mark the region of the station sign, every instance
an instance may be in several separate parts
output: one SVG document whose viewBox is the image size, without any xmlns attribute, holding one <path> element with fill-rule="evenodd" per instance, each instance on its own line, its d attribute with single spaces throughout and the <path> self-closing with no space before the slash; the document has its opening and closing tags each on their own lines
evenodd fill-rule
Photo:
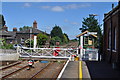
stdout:
<svg viewBox="0 0 120 80">
<path fill-rule="evenodd" d="M 89 36 L 89 34 L 84 34 L 84 36 Z"/>
<path fill-rule="evenodd" d="M 96 35 L 98 33 L 96 32 L 89 32 L 86 34 L 91 34 Z"/>
</svg>

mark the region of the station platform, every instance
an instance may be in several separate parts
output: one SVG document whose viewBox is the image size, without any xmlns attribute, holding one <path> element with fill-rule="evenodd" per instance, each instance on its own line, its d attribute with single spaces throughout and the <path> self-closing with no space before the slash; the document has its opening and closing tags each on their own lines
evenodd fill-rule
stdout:
<svg viewBox="0 0 120 80">
<path fill-rule="evenodd" d="M 92 80 L 120 80 L 120 70 L 118 69 L 114 69 L 112 68 L 112 64 L 110 64 L 104 61 L 87 61 L 85 62 L 87 66 Z"/>
<path fill-rule="evenodd" d="M 66 78 L 71 79 L 69 78 L 74 79 L 78 79 L 79 77 L 79 61 L 70 61 L 67 66 L 63 73 L 62 77 L 60 78 L 64 79 Z"/>
<path fill-rule="evenodd" d="M 88 78 L 90 80 L 90 76 L 85 62 L 81 61 L 81 63 L 80 65 L 80 61 L 70 61 L 66 67 L 61 77 L 61 79 L 67 79 L 65 78 L 69 79 L 80 80 L 80 78 Z M 82 70 L 82 71 L 81 72 L 81 70 Z"/>
</svg>

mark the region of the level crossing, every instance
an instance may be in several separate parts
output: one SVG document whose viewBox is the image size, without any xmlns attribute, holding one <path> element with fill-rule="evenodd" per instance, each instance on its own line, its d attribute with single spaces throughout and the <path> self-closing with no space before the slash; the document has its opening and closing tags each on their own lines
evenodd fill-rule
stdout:
<svg viewBox="0 0 120 80">
<path fill-rule="evenodd" d="M 17 48 L 17 53 L 21 54 L 20 55 L 20 57 L 29 57 L 44 58 L 64 58 L 62 59 L 66 58 L 69 59 L 74 55 L 79 56 L 78 53 L 79 55 L 78 50 L 78 48 L 30 48 L 24 47 L 20 48 L 21 47 Z"/>
</svg>

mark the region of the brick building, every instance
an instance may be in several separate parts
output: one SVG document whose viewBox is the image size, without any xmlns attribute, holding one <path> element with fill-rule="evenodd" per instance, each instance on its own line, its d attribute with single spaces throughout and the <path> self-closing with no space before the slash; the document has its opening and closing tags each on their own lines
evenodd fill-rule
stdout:
<svg viewBox="0 0 120 80">
<path fill-rule="evenodd" d="M 113 6 L 113 9 L 111 11 L 105 14 L 104 15 L 104 41 L 103 39 L 104 43 L 103 47 L 104 57 L 105 55 L 104 59 L 113 64 L 113 68 L 115 64 L 116 65 L 120 65 L 120 30 L 119 32 L 120 28 L 120 0 L 118 4 L 115 8 Z"/>
<path fill-rule="evenodd" d="M 1 30 L 0 28 L 0 38 L 5 39 L 8 44 L 11 44 L 9 43 L 13 44 L 17 43 L 18 44 L 24 44 L 25 40 L 32 38 L 33 39 L 35 35 L 39 34 L 40 33 L 46 34 L 48 36 L 50 35 L 48 34 L 47 33 L 42 31 L 38 29 L 37 28 L 37 23 L 35 20 L 33 23 L 33 27 L 29 29 L 21 31 L 17 31 L 17 28 L 13 28 L 13 31 L 8 31 L 8 27 L 4 26 Z"/>
<path fill-rule="evenodd" d="M 16 32 L 12 31 L 8 31 L 8 27 L 6 25 L 1 29 L 0 30 L 0 38 L 5 39 L 8 44 L 10 44 L 11 42 L 11 44 L 16 42 L 16 38 L 15 40 L 16 36 Z"/>
<path fill-rule="evenodd" d="M 31 38 L 33 39 L 34 37 L 35 36 L 40 33 L 41 33 L 45 34 L 49 36 L 50 35 L 38 29 L 37 28 L 37 22 L 35 20 L 33 23 L 33 27 L 29 29 L 21 31 L 16 32 L 16 39 L 17 43 L 22 44 L 24 44 L 24 41 Z"/>
</svg>

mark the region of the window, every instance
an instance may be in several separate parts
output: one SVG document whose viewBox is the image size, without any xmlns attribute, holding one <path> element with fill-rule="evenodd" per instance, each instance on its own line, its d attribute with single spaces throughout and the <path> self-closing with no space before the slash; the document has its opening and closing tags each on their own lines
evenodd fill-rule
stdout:
<svg viewBox="0 0 120 80">
<path fill-rule="evenodd" d="M 117 38 L 117 31 L 115 27 L 114 32 L 114 43 L 113 41 L 114 44 L 113 49 L 116 50 Z"/>
<path fill-rule="evenodd" d="M 85 36 L 84 39 L 84 44 L 87 45 L 88 45 L 88 36 Z"/>
<path fill-rule="evenodd" d="M 21 38 L 21 43 L 24 43 L 24 38 Z"/>
<path fill-rule="evenodd" d="M 111 49 L 111 23 L 110 26 L 108 36 L 108 48 Z"/>
</svg>

